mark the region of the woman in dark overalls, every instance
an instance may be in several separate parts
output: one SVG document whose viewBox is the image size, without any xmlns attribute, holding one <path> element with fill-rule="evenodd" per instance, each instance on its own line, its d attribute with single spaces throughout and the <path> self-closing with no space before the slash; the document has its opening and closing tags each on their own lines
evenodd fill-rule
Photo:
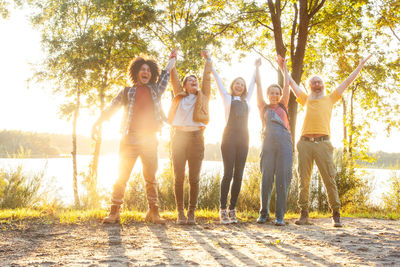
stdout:
<svg viewBox="0 0 400 267">
<path fill-rule="evenodd" d="M 267 97 L 270 104 L 265 103 L 262 93 L 259 71 L 259 66 L 262 64 L 260 58 L 256 63 L 257 102 L 263 124 L 263 134 L 262 149 L 260 157 L 260 167 L 262 175 L 261 184 L 261 205 L 260 216 L 257 220 L 258 224 L 270 221 L 269 210 L 272 188 L 275 177 L 276 201 L 275 216 L 276 218 L 275 225 L 284 226 L 284 216 L 286 212 L 286 202 L 288 189 L 290 185 L 292 174 L 293 150 L 292 140 L 290 130 L 287 110 L 290 92 L 289 89 L 289 78 L 286 65 L 286 61 L 278 55 L 277 61 L 284 71 L 284 85 L 283 90 L 279 85 L 275 84 L 270 85 L 267 89 Z"/>
<path fill-rule="evenodd" d="M 225 118 L 227 123 L 223 135 L 221 149 L 224 167 L 224 173 L 220 189 L 220 221 L 222 224 L 237 223 L 236 213 L 235 208 L 241 187 L 243 174 L 248 152 L 249 146 L 248 117 L 249 108 L 248 103 L 253 92 L 255 79 L 254 76 L 247 91 L 245 80 L 239 77 L 232 81 L 229 94 L 225 89 L 214 67 L 212 71 L 216 80 L 220 94 L 223 100 L 225 112 Z M 229 211 L 227 209 L 227 198 L 231 186 L 231 193 Z"/>
</svg>

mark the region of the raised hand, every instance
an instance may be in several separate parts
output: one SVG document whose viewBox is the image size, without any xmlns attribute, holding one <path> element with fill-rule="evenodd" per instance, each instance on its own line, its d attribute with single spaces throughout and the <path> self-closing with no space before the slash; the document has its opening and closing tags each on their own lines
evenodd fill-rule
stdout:
<svg viewBox="0 0 400 267">
<path fill-rule="evenodd" d="M 366 58 L 362 59 L 360 59 L 359 65 L 364 65 L 369 59 L 370 58 L 372 57 L 372 54 L 369 54 Z"/>
<path fill-rule="evenodd" d="M 201 52 L 201 56 L 202 56 L 206 59 L 210 58 L 210 56 L 208 52 L 208 50 L 202 50 Z"/>
<path fill-rule="evenodd" d="M 178 48 L 174 48 L 173 50 L 172 48 L 169 59 L 173 58 L 177 58 L 178 52 Z"/>
<path fill-rule="evenodd" d="M 280 69 L 281 70 L 283 71 L 285 66 L 286 66 L 286 64 L 287 60 L 282 57 L 282 56 L 278 54 L 276 58 L 276 62 L 277 62 Z"/>
</svg>

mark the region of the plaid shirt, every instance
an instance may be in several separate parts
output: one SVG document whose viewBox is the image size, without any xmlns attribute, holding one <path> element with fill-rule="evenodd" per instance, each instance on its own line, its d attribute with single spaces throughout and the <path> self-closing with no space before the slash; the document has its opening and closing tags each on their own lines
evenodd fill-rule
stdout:
<svg viewBox="0 0 400 267">
<path fill-rule="evenodd" d="M 132 87 L 127 87 L 120 91 L 116 97 L 114 98 L 109 106 L 105 108 L 100 117 L 101 121 L 107 120 L 118 110 L 124 105 L 124 112 L 123 119 L 121 125 L 121 134 L 126 135 L 129 133 L 130 127 L 133 117 L 133 111 L 135 100 L 137 86 Z M 150 89 L 152 97 L 154 104 L 155 116 L 159 129 L 162 125 L 162 122 L 165 121 L 165 116 L 161 108 L 161 97 L 167 87 L 169 80 L 170 74 L 168 70 L 163 70 L 160 75 L 157 83 L 149 84 L 147 85 Z"/>
</svg>

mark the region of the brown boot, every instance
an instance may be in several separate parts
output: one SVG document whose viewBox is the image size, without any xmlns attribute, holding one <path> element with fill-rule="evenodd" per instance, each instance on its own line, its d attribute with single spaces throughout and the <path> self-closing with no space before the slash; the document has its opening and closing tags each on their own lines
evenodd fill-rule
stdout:
<svg viewBox="0 0 400 267">
<path fill-rule="evenodd" d="M 165 224 L 166 222 L 165 220 L 160 218 L 158 208 L 157 206 L 152 206 L 147 213 L 145 219 L 146 222 L 149 222 L 157 224 Z"/>
<path fill-rule="evenodd" d="M 184 211 L 183 207 L 182 209 L 178 209 L 177 220 L 177 222 L 176 223 L 180 225 L 182 225 L 186 224 L 187 219 L 184 212 Z"/>
<path fill-rule="evenodd" d="M 308 210 L 306 210 L 302 209 L 301 212 L 300 218 L 296 221 L 295 220 L 295 224 L 300 225 L 312 225 L 312 224 L 309 220 L 309 214 Z"/>
<path fill-rule="evenodd" d="M 334 211 L 332 212 L 332 216 L 333 226 L 336 227 L 343 227 L 342 223 L 341 222 L 340 215 L 340 211 Z"/>
<path fill-rule="evenodd" d="M 107 217 L 103 219 L 103 224 L 113 224 L 119 222 L 120 222 L 120 205 L 114 204 L 112 206 L 111 204 L 111 209 L 109 215 Z"/>
<path fill-rule="evenodd" d="M 187 217 L 187 224 L 193 225 L 196 224 L 195 217 L 195 210 L 193 209 L 189 209 L 187 215 L 188 219 Z"/>
</svg>

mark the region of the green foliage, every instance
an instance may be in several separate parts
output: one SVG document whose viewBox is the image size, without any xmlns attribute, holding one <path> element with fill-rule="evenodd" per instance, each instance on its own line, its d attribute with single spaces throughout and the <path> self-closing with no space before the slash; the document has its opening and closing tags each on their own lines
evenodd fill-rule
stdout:
<svg viewBox="0 0 400 267">
<path fill-rule="evenodd" d="M 214 210 L 219 209 L 219 206 L 220 202 L 219 203 L 220 195 L 220 185 L 221 177 L 219 173 L 215 175 L 205 175 L 201 176 L 200 180 L 199 191 L 200 189 L 198 207 L 201 209 L 207 209 Z"/>
<path fill-rule="evenodd" d="M 9 5 L 8 1 L 4 0 L 0 0 L 0 16 L 4 19 L 8 18 L 9 14 Z"/>
<path fill-rule="evenodd" d="M 341 203 L 343 210 L 348 210 L 354 212 L 358 210 L 364 210 L 370 208 L 368 205 L 368 201 L 370 198 L 371 191 L 371 187 L 365 179 L 364 181 L 362 174 L 363 170 L 355 163 L 353 159 L 349 158 L 347 154 L 342 155 L 338 154 L 336 158 L 337 172 L 336 178 L 336 182 Z"/>
<path fill-rule="evenodd" d="M 245 172 L 242 183 L 241 191 L 239 197 L 237 205 L 238 210 L 247 211 L 251 211 L 253 210 L 258 211 L 260 208 L 260 189 L 261 175 L 260 171 L 259 162 L 254 161 L 252 162 L 247 162 Z"/>
<path fill-rule="evenodd" d="M 127 189 L 125 193 L 124 202 L 124 208 L 130 210 L 146 211 L 148 206 L 147 201 L 145 189 L 144 179 L 140 173 L 133 173 L 131 176 Z"/>
<path fill-rule="evenodd" d="M 161 174 L 157 176 L 158 186 L 159 201 L 161 209 L 170 210 L 174 210 L 176 207 L 175 203 L 174 188 L 174 177 L 172 161 L 168 161 Z M 188 186 L 187 179 L 184 188 L 185 195 L 187 198 L 188 190 Z"/>
<path fill-rule="evenodd" d="M 104 205 L 106 201 L 108 192 L 104 192 L 98 189 L 97 186 L 97 176 L 94 180 L 93 178 L 90 174 L 90 165 L 94 163 L 91 162 L 88 167 L 88 171 L 80 173 L 83 189 L 82 195 L 80 197 L 81 202 L 81 206 L 82 208 L 91 209 L 96 209 L 100 207 L 105 206 Z"/>
<path fill-rule="evenodd" d="M 147 33 L 154 41 L 157 45 L 161 45 L 166 51 L 176 47 L 180 49 L 179 53 L 184 61 L 177 63 L 177 69 L 181 77 L 189 73 L 195 74 L 201 78 L 200 71 L 204 64 L 204 60 L 200 54 L 201 50 L 211 46 L 216 49 L 221 47 L 222 43 L 216 38 L 217 33 L 212 30 L 213 23 L 221 12 L 225 3 L 215 3 L 212 1 L 206 1 L 202 0 L 196 1 L 189 1 L 180 0 L 176 1 L 158 1 L 155 7 L 157 10 L 157 18 L 154 23 L 150 24 L 146 27 Z"/>
<path fill-rule="evenodd" d="M 400 21 L 400 2 L 397 0 L 382 0 L 380 1 L 376 1 L 375 6 L 376 9 L 372 10 L 371 14 L 377 16 L 376 23 L 379 29 L 389 29 L 391 34 L 400 42 L 400 27 L 399 29 Z"/>
<path fill-rule="evenodd" d="M 385 209 L 389 211 L 396 212 L 400 211 L 400 176 L 395 174 L 394 173 L 392 177 L 390 180 L 391 185 L 390 187 L 390 191 L 388 192 L 383 195 L 383 199 L 385 207 Z"/>
<path fill-rule="evenodd" d="M 25 173 L 22 166 L 20 165 L 15 168 L 10 169 L 2 168 L 0 170 L 0 208 L 4 209 L 7 208 L 13 209 L 18 208 L 22 208 L 31 207 L 40 204 L 41 200 L 40 196 L 38 194 L 40 188 L 43 180 L 44 171 L 37 173 Z"/>
</svg>

